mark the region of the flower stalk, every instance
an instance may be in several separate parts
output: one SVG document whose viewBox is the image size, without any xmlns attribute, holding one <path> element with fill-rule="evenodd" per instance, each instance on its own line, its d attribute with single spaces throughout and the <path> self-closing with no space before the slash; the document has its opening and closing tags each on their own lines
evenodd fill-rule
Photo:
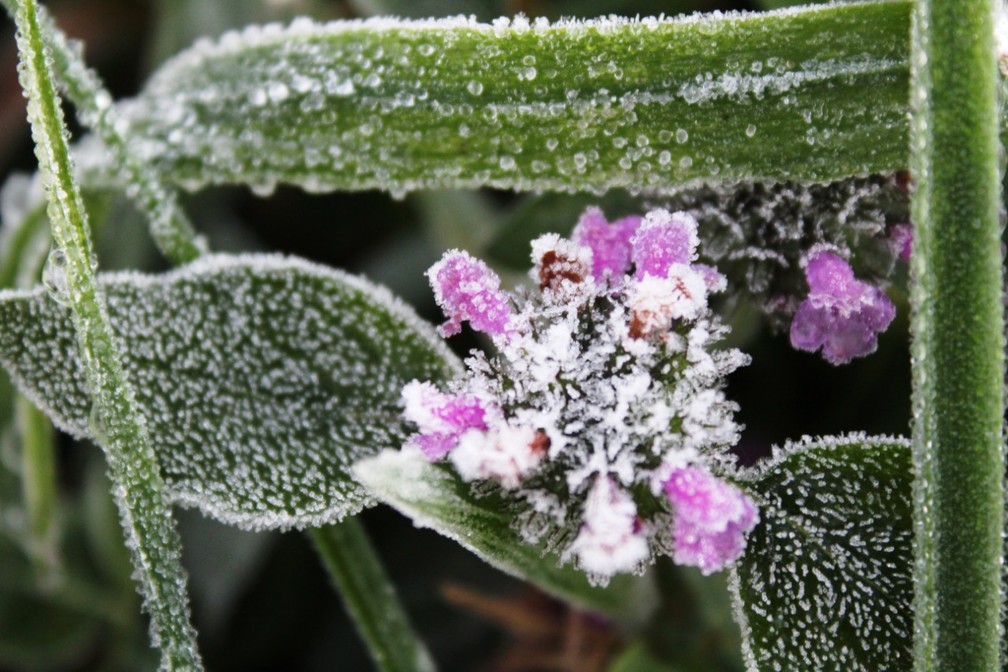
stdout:
<svg viewBox="0 0 1008 672">
<path fill-rule="evenodd" d="M 994 0 L 917 1 L 913 25 L 911 107 L 912 212 L 915 228 L 912 264 L 914 421 L 913 438 L 915 478 L 915 664 L 917 670 L 973 671 L 998 669 L 1002 545 L 1003 316 L 999 208 L 997 62 L 994 51 Z"/>
<path fill-rule="evenodd" d="M 199 670 L 203 668 L 196 646 L 196 634 L 190 622 L 186 583 L 177 531 L 165 498 L 158 464 L 151 441 L 120 358 L 121 349 L 112 330 L 104 300 L 95 275 L 95 264 L 82 197 L 73 173 L 59 98 L 54 86 L 50 52 L 44 45 L 35 0 L 20 0 L 16 11 L 21 83 L 29 97 L 28 110 L 40 168 L 48 196 L 48 211 L 56 247 L 49 261 L 54 298 L 71 310 L 83 366 L 93 398 L 92 432 L 106 453 L 127 541 L 133 551 L 134 568 L 152 618 L 152 632 L 161 649 L 163 670 Z"/>
</svg>

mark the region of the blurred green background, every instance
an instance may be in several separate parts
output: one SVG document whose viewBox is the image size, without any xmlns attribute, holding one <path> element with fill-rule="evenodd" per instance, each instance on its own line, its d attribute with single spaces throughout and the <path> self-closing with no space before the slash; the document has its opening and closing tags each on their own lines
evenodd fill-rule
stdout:
<svg viewBox="0 0 1008 672">
<path fill-rule="evenodd" d="M 654 624 L 635 642 L 589 615 L 577 614 L 492 569 L 462 549 L 383 507 L 362 516 L 412 618 L 444 671 L 499 670 L 741 671 L 738 632 L 732 621 L 724 577 L 705 577 L 664 564 L 656 567 L 664 605 Z M 492 248 L 507 281 L 519 281 L 522 270 L 503 263 L 529 243 L 516 213 L 536 200 L 556 231 L 568 233 L 585 204 L 598 199 L 570 196 L 546 198 L 501 192 L 415 194 L 398 201 L 378 192 L 313 196 L 285 187 L 266 199 L 241 188 L 215 188 L 184 197 L 188 213 L 216 251 L 276 250 L 363 274 L 392 288 L 433 322 L 439 318 L 421 273 L 449 246 Z M 53 558 L 62 578 L 58 583 L 36 572 L 20 540 L 16 437 L 6 436 L 0 445 L 0 670 L 154 670 L 158 659 L 150 647 L 98 448 L 58 436 L 59 538 Z M 371 664 L 305 536 L 297 533 L 252 534 L 226 527 L 191 511 L 178 511 L 196 625 L 208 670 L 370 670 Z M 70 0 L 47 3 L 61 27 L 86 43 L 88 59 L 118 98 L 133 95 L 157 64 L 197 39 L 250 23 L 283 20 L 306 14 L 323 20 L 391 13 L 414 17 L 465 13 L 485 19 L 522 12 L 529 16 L 666 15 L 720 9 L 762 10 L 796 3 L 776 1 L 631 0 Z M 792 351 L 785 335 L 771 333 L 756 312 L 741 310 L 731 317 L 735 330 L 732 344 L 753 355 L 753 364 L 732 376 L 728 396 L 739 402 L 746 430 L 738 450 L 742 460 L 752 463 L 787 438 L 854 431 L 906 434 L 910 416 L 906 302 L 899 282 L 891 291 L 900 312 L 874 356 L 837 369 L 813 355 Z M 101 268 L 166 269 L 151 244 L 142 221 L 122 197 L 109 197 L 95 223 Z M 0 43 L 0 177 L 35 167 L 18 83 L 12 23 L 6 21 Z M 625 193 L 602 199 L 610 218 L 643 208 Z M 461 337 L 456 344 L 462 352 L 477 343 Z"/>
</svg>

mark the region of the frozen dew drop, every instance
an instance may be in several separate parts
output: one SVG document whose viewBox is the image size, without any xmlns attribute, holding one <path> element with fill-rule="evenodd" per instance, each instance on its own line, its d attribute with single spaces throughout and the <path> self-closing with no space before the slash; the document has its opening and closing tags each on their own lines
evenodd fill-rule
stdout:
<svg viewBox="0 0 1008 672">
<path fill-rule="evenodd" d="M 691 167 L 693 163 L 692 157 L 688 155 L 681 157 L 679 162 L 679 166 L 683 169 L 687 169 Z"/>
<path fill-rule="evenodd" d="M 484 88 L 482 83 L 476 80 L 470 80 L 467 85 L 467 89 L 469 93 L 475 96 L 478 96 L 482 94 Z"/>
<path fill-rule="evenodd" d="M 745 130 L 746 136 L 752 138 L 755 134 L 757 129 L 754 124 L 749 124 Z"/>
<path fill-rule="evenodd" d="M 676 132 L 676 140 L 679 144 L 683 144 L 688 141 L 689 135 L 687 131 L 683 128 L 679 128 Z"/>
<path fill-rule="evenodd" d="M 64 251 L 57 247 L 53 247 L 48 256 L 42 274 L 42 282 L 50 297 L 58 303 L 65 306 L 69 306 L 69 289 L 66 276 L 67 257 Z"/>
</svg>

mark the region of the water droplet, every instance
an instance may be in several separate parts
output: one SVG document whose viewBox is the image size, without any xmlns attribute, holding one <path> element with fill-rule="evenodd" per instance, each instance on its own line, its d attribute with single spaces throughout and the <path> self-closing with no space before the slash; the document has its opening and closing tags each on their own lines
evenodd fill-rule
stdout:
<svg viewBox="0 0 1008 672">
<path fill-rule="evenodd" d="M 64 250 L 54 246 L 51 250 L 45 264 L 42 275 L 42 281 L 50 297 L 61 305 L 68 306 L 70 302 L 69 289 L 66 274 L 67 259 Z"/>
<path fill-rule="evenodd" d="M 676 139 L 679 144 L 683 144 L 687 142 L 689 137 L 688 133 L 684 128 L 679 128 L 676 132 Z"/>
<path fill-rule="evenodd" d="M 467 89 L 469 93 L 475 96 L 478 96 L 482 94 L 484 88 L 482 83 L 476 80 L 471 80 L 467 85 Z"/>
<path fill-rule="evenodd" d="M 691 167 L 693 163 L 693 158 L 687 155 L 680 158 L 679 164 L 682 169 L 687 169 Z"/>
<path fill-rule="evenodd" d="M 755 125 L 751 124 L 749 124 L 746 129 L 745 132 L 748 137 L 752 137 L 755 135 L 756 131 L 757 130 Z"/>
<path fill-rule="evenodd" d="M 514 170 L 516 166 L 516 162 L 513 156 L 502 156 L 499 160 L 499 165 L 501 169 L 507 171 Z"/>
</svg>

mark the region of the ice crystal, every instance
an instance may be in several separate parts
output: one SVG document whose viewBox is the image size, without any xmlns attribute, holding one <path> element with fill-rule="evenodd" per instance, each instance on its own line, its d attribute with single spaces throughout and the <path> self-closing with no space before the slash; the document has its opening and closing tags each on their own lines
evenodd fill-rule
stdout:
<svg viewBox="0 0 1008 672">
<path fill-rule="evenodd" d="M 581 219 L 574 241 L 550 233 L 532 242 L 532 277 L 539 289 L 505 295 L 475 259 L 453 250 L 429 273 L 436 295 L 443 297 L 449 284 L 441 270 L 459 264 L 480 278 L 463 300 L 441 301 L 451 321 L 470 296 L 492 295 L 497 314 L 508 314 L 507 331 L 497 333 L 495 354 L 474 353 L 467 361 L 468 373 L 443 394 L 416 381 L 407 387 L 407 398 L 424 389 L 435 409 L 446 399 L 479 398 L 493 411 L 482 415 L 486 427 L 451 425 L 446 458 L 474 488 L 501 491 L 516 508 L 515 524 L 523 538 L 573 560 L 593 578 L 602 581 L 617 573 L 641 570 L 654 555 L 672 553 L 673 525 L 678 516 L 675 504 L 662 494 L 662 486 L 676 470 L 692 466 L 716 474 L 728 459 L 725 451 L 737 440 L 739 429 L 732 416 L 737 407 L 721 391 L 726 375 L 748 361 L 739 351 L 713 349 L 727 330 L 708 307 L 708 294 L 725 284 L 716 270 L 693 263 L 698 257 L 697 221 L 685 213 L 655 210 L 643 218 L 628 218 L 609 225 L 598 210 L 589 210 Z M 421 420 L 407 399 L 407 417 L 414 416 L 419 431 L 407 444 L 418 447 L 436 427 Z M 737 517 L 722 523 L 737 534 L 738 551 L 747 523 Z M 709 568 L 714 566 L 696 554 L 683 561 Z M 722 553 L 718 567 L 735 558 Z"/>
<path fill-rule="evenodd" d="M 813 352 L 821 348 L 825 359 L 834 364 L 843 364 L 854 358 L 869 354 L 877 348 L 877 335 L 888 327 L 895 314 L 895 307 L 879 288 L 856 279 L 850 264 L 831 251 L 816 251 L 809 258 L 805 271 L 810 290 L 808 297 L 799 306 L 792 323 L 790 332 L 791 342 L 796 348 Z"/>
</svg>

